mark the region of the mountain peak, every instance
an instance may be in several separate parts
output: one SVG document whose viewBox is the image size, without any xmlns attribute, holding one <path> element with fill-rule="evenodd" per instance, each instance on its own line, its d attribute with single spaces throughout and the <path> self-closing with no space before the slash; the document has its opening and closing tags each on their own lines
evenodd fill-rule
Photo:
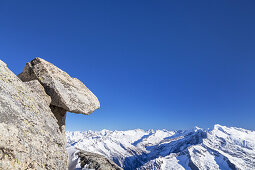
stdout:
<svg viewBox="0 0 255 170">
<path fill-rule="evenodd" d="M 69 146 L 71 145 L 89 152 L 92 152 L 103 155 L 112 160 L 124 169 L 128 170 L 131 169 L 211 169 L 252 169 L 255 165 L 255 160 L 253 159 L 255 156 L 255 132 L 238 128 L 223 126 L 216 123 L 213 130 L 204 130 L 198 127 L 194 127 L 193 129 L 184 131 L 150 130 L 145 131 L 141 130 L 115 131 L 114 133 L 110 133 L 106 136 L 96 132 L 91 131 L 90 135 L 84 134 L 82 135 L 72 136 L 67 133 L 67 139 Z"/>
</svg>

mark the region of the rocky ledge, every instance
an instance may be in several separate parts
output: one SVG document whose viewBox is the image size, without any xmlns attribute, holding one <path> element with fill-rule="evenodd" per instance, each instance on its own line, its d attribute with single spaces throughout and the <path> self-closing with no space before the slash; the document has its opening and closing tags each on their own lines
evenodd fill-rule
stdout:
<svg viewBox="0 0 255 170">
<path fill-rule="evenodd" d="M 0 169 L 50 169 L 68 169 L 68 156 L 65 147 L 66 142 L 65 135 L 65 123 L 66 113 L 70 112 L 88 115 L 101 106 L 97 98 L 82 82 L 75 78 L 70 77 L 67 73 L 58 68 L 52 64 L 40 58 L 37 58 L 27 63 L 22 73 L 17 76 L 9 70 L 6 64 L 0 60 Z"/>
</svg>

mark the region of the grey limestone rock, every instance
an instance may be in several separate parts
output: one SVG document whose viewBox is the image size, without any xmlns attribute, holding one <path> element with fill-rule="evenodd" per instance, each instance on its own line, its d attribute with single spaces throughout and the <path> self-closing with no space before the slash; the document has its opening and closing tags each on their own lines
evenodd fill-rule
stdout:
<svg viewBox="0 0 255 170">
<path fill-rule="evenodd" d="M 42 89 L 36 81 L 25 83 L 20 80 L 16 75 L 9 70 L 4 62 L 0 61 L 0 169 L 8 170 L 8 169 L 12 170 L 36 169 L 67 169 L 67 154 L 65 148 L 65 141 L 61 132 L 56 118 L 49 107 L 49 99 L 42 91 Z"/>
</svg>

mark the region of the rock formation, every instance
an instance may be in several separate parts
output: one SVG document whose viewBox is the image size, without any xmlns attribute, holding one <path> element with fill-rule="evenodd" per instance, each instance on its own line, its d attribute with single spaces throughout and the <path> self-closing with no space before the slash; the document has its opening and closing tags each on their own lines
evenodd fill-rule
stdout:
<svg viewBox="0 0 255 170">
<path fill-rule="evenodd" d="M 33 89 L 27 84 L 23 82 L 7 68 L 6 64 L 1 61 L 0 64 L 0 169 L 54 169 L 59 166 L 62 169 L 66 169 L 67 165 L 67 157 L 65 149 L 65 145 L 63 137 L 60 131 L 55 117 L 51 111 L 48 101 L 45 100 L 45 96 L 35 92 L 40 90 L 40 86 L 35 87 L 38 89 Z"/>
<path fill-rule="evenodd" d="M 37 58 L 26 64 L 23 72 L 18 77 L 8 69 L 6 64 L 0 60 L 0 169 L 62 169 L 67 169 L 68 159 L 65 147 L 65 139 L 64 132 L 66 112 L 70 112 L 88 114 L 99 108 L 100 104 L 96 97 L 82 82 L 75 78 L 71 78 L 69 75 L 52 64 L 40 58 Z"/>
<path fill-rule="evenodd" d="M 86 114 L 87 115 L 91 113 L 96 109 L 98 109 L 100 105 L 98 100 L 94 94 L 79 80 L 71 77 L 66 73 L 52 64 L 40 58 L 36 58 L 28 63 L 26 65 L 22 73 L 18 75 L 21 80 L 25 82 L 33 80 L 38 80 L 42 84 L 45 89 L 46 93 L 50 96 L 52 100 L 51 105 L 53 105 L 64 109 L 69 112 Z"/>
<path fill-rule="evenodd" d="M 122 168 L 121 168 L 112 161 L 109 160 L 103 156 L 98 154 L 84 151 L 80 150 L 80 153 L 79 151 L 78 155 L 81 161 L 80 164 L 81 164 L 81 168 L 83 168 L 85 167 L 89 169 L 102 170 L 122 170 Z"/>
<path fill-rule="evenodd" d="M 35 59 L 27 63 L 22 73 L 18 75 L 21 80 L 25 82 L 33 80 L 37 80 L 41 83 L 45 90 L 48 95 L 51 96 L 51 109 L 58 121 L 59 126 L 61 131 L 64 135 L 66 111 L 67 112 L 79 113 L 88 115 L 101 106 L 97 98 L 82 82 L 75 78 L 70 77 L 67 73 L 58 68 L 52 64 L 40 58 L 35 58 Z"/>
<path fill-rule="evenodd" d="M 67 149 L 69 156 L 69 163 L 70 161 L 69 168 L 70 170 L 77 169 L 84 169 L 103 170 L 124 170 L 121 168 L 111 160 L 107 159 L 105 156 L 98 154 L 81 150 L 77 148 L 73 147 L 67 147 Z"/>
</svg>

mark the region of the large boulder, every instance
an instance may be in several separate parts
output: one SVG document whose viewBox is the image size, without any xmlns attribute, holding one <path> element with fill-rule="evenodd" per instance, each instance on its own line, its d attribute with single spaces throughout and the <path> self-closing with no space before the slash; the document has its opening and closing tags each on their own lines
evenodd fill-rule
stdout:
<svg viewBox="0 0 255 170">
<path fill-rule="evenodd" d="M 35 84 L 33 81 L 37 81 L 43 86 L 45 91 L 51 98 L 50 107 L 58 122 L 59 128 L 63 136 L 65 136 L 65 126 L 66 112 L 80 113 L 88 115 L 101 106 L 96 96 L 79 80 L 75 78 L 70 77 L 68 74 L 52 64 L 40 58 L 36 58 L 30 62 L 26 63 L 26 65 L 22 73 L 17 76 L 24 82 L 28 83 L 32 81 L 33 83 L 32 85 Z"/>
<path fill-rule="evenodd" d="M 7 68 L 6 64 L 0 61 L 0 169 L 11 169 L 9 170 L 18 169 L 63 169 L 63 170 L 67 169 L 67 156 L 65 148 L 65 141 L 59 127 L 58 122 L 55 116 L 52 112 L 49 106 L 49 97 L 42 93 L 42 88 L 38 82 L 24 83 L 13 73 Z M 59 87 L 58 81 L 53 81 L 48 84 L 50 88 L 52 86 Z M 41 78 L 50 79 L 51 75 L 43 75 Z M 69 87 L 75 92 L 77 91 L 77 87 Z M 70 90 L 67 96 L 72 96 Z M 63 89 L 60 84 L 61 88 L 56 88 L 59 90 Z M 48 81 L 40 81 L 45 82 L 45 86 Z M 73 84 L 74 80 L 68 84 Z M 66 105 L 72 109 L 70 105 Z M 65 100 L 60 100 L 64 103 Z M 97 106 L 92 106 L 87 111 L 93 107 Z M 55 92 L 56 95 L 60 93 Z M 74 101 L 69 103 L 75 103 Z"/>
<path fill-rule="evenodd" d="M 40 58 L 35 58 L 35 59 L 27 63 L 22 73 L 18 75 L 21 80 L 27 82 L 25 81 L 38 80 L 42 84 L 45 89 L 46 93 L 50 96 L 52 100 L 51 105 L 56 106 L 65 110 L 69 112 L 86 114 L 87 115 L 91 113 L 100 107 L 100 104 L 97 98 L 82 82 L 75 78 L 70 77 L 67 73 L 58 68 L 52 64 Z"/>
</svg>

